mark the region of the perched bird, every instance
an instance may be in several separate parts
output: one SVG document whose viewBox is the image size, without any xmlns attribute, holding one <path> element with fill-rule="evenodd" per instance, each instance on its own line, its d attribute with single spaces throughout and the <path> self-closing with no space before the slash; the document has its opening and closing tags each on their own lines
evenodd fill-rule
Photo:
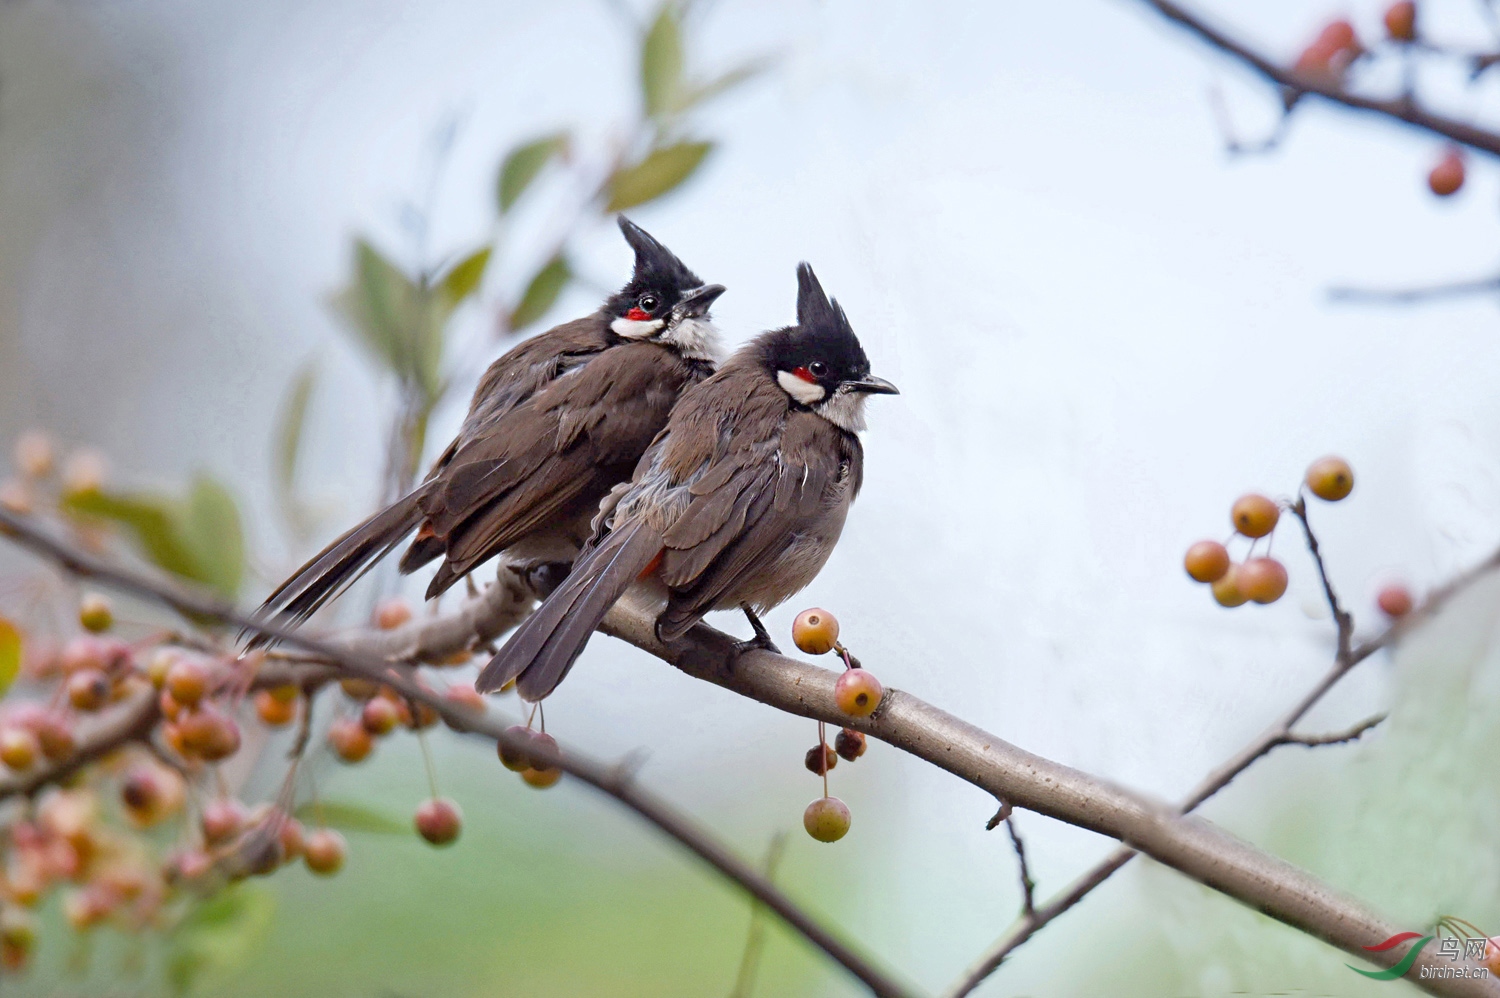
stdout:
<svg viewBox="0 0 1500 998">
<path fill-rule="evenodd" d="M 557 326 L 516 346 L 494 362 L 481 379 L 459 433 L 417 489 L 343 534 L 283 583 L 266 600 L 260 612 L 284 622 L 300 622 L 345 589 L 413 532 L 417 535 L 399 563 L 404 574 L 442 558 L 426 594 L 432 599 L 486 560 L 504 551 L 541 592 L 557 583 L 590 533 L 592 517 L 613 486 L 628 479 L 635 464 L 664 425 L 680 392 L 712 375 L 719 342 L 708 311 L 725 288 L 706 284 L 661 243 L 621 215 L 617 222 L 635 253 L 633 277 L 592 315 Z"/>
<path fill-rule="evenodd" d="M 533 702 L 548 696 L 560 683 L 609 609 L 638 578 L 657 580 L 667 595 L 655 629 L 662 641 L 676 640 L 710 610 L 742 608 L 757 635 L 747 646 L 774 647 L 758 617 L 806 586 L 819 572 L 832 551 L 862 481 L 864 406 L 869 394 L 896 394 L 895 385 L 871 375 L 869 362 L 841 307 L 827 298 L 809 264 L 798 268 L 797 325 L 762 334 L 728 360 L 714 376 L 682 394 L 664 430 L 643 456 L 630 483 L 617 486 L 601 505 L 595 535 L 580 554 L 570 575 L 518 629 L 480 675 L 477 689 L 493 692 L 515 678 L 522 697 Z"/>
</svg>

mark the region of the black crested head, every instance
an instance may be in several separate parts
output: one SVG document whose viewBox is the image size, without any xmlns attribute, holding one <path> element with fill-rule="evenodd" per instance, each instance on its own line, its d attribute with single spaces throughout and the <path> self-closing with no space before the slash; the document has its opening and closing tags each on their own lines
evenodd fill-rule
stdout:
<svg viewBox="0 0 1500 998">
<path fill-rule="evenodd" d="M 844 402 L 872 393 L 895 394 L 895 386 L 870 374 L 871 365 L 841 306 L 826 295 L 810 265 L 804 262 L 798 265 L 797 325 L 769 333 L 760 340 L 762 362 L 796 405 L 816 409 L 850 430 L 863 425 L 856 406 Z M 837 402 L 838 412 L 826 411 Z"/>
<path fill-rule="evenodd" d="M 703 285 L 703 281 L 663 244 L 621 214 L 617 220 L 622 233 L 636 254 L 632 278 L 622 289 L 607 300 L 604 309 L 612 315 L 641 321 L 664 318 L 683 298 L 685 293 Z"/>
</svg>

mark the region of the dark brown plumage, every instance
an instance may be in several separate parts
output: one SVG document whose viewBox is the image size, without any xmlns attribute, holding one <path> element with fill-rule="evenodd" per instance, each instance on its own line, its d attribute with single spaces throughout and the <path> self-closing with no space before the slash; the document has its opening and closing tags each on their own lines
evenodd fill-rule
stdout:
<svg viewBox="0 0 1500 998">
<path fill-rule="evenodd" d="M 656 623 L 662 640 L 676 640 L 709 610 L 744 607 L 762 642 L 767 641 L 754 612 L 764 612 L 806 586 L 822 568 L 838 539 L 849 507 L 862 483 L 863 451 L 856 433 L 863 428 L 862 403 L 869 393 L 894 393 L 894 386 L 870 375 L 868 361 L 841 309 L 826 298 L 809 266 L 799 267 L 798 325 L 764 334 L 729 360 L 715 376 L 683 393 L 663 432 L 639 462 L 631 483 L 615 488 L 601 506 L 597 536 L 580 555 L 571 575 L 521 626 L 478 678 L 480 691 L 496 690 L 514 678 L 523 697 L 535 701 L 547 696 L 561 681 L 608 610 L 637 578 L 648 575 L 665 590 L 665 605 Z"/>
<path fill-rule="evenodd" d="M 637 253 L 633 280 L 590 316 L 560 325 L 516 346 L 492 364 L 479 383 L 461 429 L 419 488 L 339 537 L 268 597 L 261 612 L 298 623 L 345 589 L 414 531 L 418 534 L 400 562 L 403 574 L 442 559 L 426 593 L 431 599 L 485 561 L 502 552 L 524 566 L 567 566 L 589 534 L 590 520 L 611 487 L 625 479 L 663 425 L 681 391 L 711 375 L 715 333 L 706 312 L 724 288 L 705 285 L 664 246 L 622 217 L 620 227 Z"/>
</svg>

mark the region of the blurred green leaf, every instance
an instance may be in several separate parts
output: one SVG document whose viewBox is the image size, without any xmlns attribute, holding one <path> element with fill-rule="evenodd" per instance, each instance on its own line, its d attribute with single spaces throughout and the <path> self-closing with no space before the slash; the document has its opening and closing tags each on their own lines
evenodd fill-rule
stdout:
<svg viewBox="0 0 1500 998">
<path fill-rule="evenodd" d="M 731 90 L 765 71 L 770 65 L 770 60 L 755 60 L 735 68 L 706 83 L 688 86 L 684 89 L 679 101 L 679 110 L 684 110 L 709 100 Z"/>
<path fill-rule="evenodd" d="M 335 801 L 305 802 L 295 810 L 294 817 L 307 824 L 320 824 L 347 832 L 409 836 L 413 833 L 411 825 L 360 804 Z"/>
<path fill-rule="evenodd" d="M 509 211 L 549 162 L 554 158 L 565 154 L 569 146 L 569 136 L 565 131 L 535 139 L 513 149 L 506 157 L 500 169 L 497 186 L 497 200 L 501 214 Z"/>
<path fill-rule="evenodd" d="M 144 493 L 110 493 L 95 489 L 68 494 L 63 501 L 63 508 L 72 514 L 109 520 L 128 529 L 147 558 L 162 569 L 187 580 L 213 588 L 229 598 L 236 594 L 243 576 L 244 554 L 239 514 L 234 499 L 223 486 L 206 476 L 199 476 L 185 501 Z"/>
<path fill-rule="evenodd" d="M 334 304 L 344 315 L 363 343 L 399 377 L 410 378 L 416 374 L 414 345 L 419 341 L 419 331 L 423 324 L 422 293 L 418 286 L 362 237 L 355 242 L 355 275 L 352 283 L 335 295 Z"/>
<path fill-rule="evenodd" d="M 197 905 L 173 932 L 167 960 L 167 975 L 174 995 L 188 994 L 203 978 L 229 975 L 246 963 L 272 926 L 275 910 L 275 897 L 269 890 L 256 885 L 240 884 L 226 889 Z"/>
<path fill-rule="evenodd" d="M 542 267 L 529 282 L 518 304 L 509 317 L 509 329 L 514 332 L 523 329 L 539 320 L 549 311 L 573 275 L 567 260 L 559 254 Z"/>
<path fill-rule="evenodd" d="M 309 362 L 300 369 L 294 378 L 283 401 L 278 420 L 274 444 L 274 461 L 277 485 L 285 497 L 293 494 L 295 476 L 308 409 L 317 374 L 315 366 Z"/>
<path fill-rule="evenodd" d="M 675 6 L 670 2 L 663 4 L 643 41 L 641 65 L 643 98 L 647 114 L 654 119 L 678 111 L 678 97 L 681 87 L 683 56 L 680 26 Z"/>
<path fill-rule="evenodd" d="M 22 657 L 22 640 L 20 632 L 14 624 L 6 619 L 0 617 L 0 696 L 3 696 L 18 675 Z"/>
<path fill-rule="evenodd" d="M 478 289 L 492 254 L 492 247 L 485 245 L 454 265 L 438 283 L 438 288 L 444 300 L 444 304 L 450 311 Z"/>
<path fill-rule="evenodd" d="M 684 142 L 654 150 L 640 163 L 617 172 L 609 181 L 609 198 L 606 208 L 608 212 L 622 211 L 653 200 L 671 191 L 690 177 L 698 168 L 713 146 L 712 142 Z"/>
</svg>

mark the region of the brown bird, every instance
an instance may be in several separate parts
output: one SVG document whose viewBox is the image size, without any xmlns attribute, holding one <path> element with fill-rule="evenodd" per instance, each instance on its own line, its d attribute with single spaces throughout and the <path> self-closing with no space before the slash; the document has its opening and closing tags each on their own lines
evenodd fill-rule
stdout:
<svg viewBox="0 0 1500 998">
<path fill-rule="evenodd" d="M 659 638 L 670 643 L 713 609 L 743 609 L 757 636 L 745 646 L 774 647 L 758 617 L 806 586 L 819 572 L 832 551 L 862 480 L 864 404 L 871 393 L 896 394 L 895 385 L 871 375 L 869 362 L 842 309 L 826 297 L 811 268 L 803 262 L 798 269 L 797 325 L 762 334 L 737 353 L 711 378 L 683 393 L 661 435 L 643 456 L 630 483 L 616 487 L 601 505 L 595 536 L 579 555 L 571 574 L 520 627 L 482 672 L 476 685 L 481 692 L 497 690 L 514 678 L 521 696 L 532 702 L 546 697 L 560 683 L 609 609 L 638 578 L 650 578 L 665 591 L 665 605 L 655 624 Z"/>
<path fill-rule="evenodd" d="M 481 378 L 462 428 L 419 487 L 342 535 L 284 582 L 266 600 L 260 612 L 284 622 L 299 622 L 342 592 L 415 530 L 417 536 L 399 563 L 404 575 L 441 557 L 442 561 L 426 592 L 432 599 L 485 561 L 503 552 L 544 592 L 557 584 L 590 532 L 590 521 L 612 486 L 624 480 L 664 424 L 680 392 L 712 375 L 718 336 L 707 313 L 725 287 L 706 284 L 657 240 L 621 215 L 618 225 L 636 254 L 632 279 L 590 316 L 560 325 L 520 344 L 495 361 Z"/>
</svg>

